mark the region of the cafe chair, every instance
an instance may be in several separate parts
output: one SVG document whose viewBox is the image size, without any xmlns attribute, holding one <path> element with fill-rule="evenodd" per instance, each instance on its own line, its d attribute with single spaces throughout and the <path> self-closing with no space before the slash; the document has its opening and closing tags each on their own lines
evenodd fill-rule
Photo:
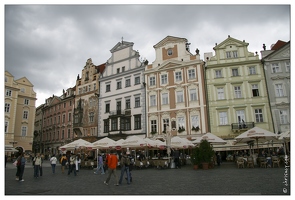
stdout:
<svg viewBox="0 0 295 200">
<path fill-rule="evenodd" d="M 254 161 L 252 156 L 249 156 L 247 159 L 247 167 L 250 168 L 250 167 L 254 168 Z"/>
<path fill-rule="evenodd" d="M 272 164 L 274 168 L 275 164 L 279 167 L 280 167 L 280 159 L 276 156 L 272 156 Z"/>
<path fill-rule="evenodd" d="M 237 157 L 237 167 L 239 168 L 241 168 L 239 167 L 244 168 L 244 161 L 243 157 L 239 157 L 238 159 Z"/>
<path fill-rule="evenodd" d="M 263 168 L 261 167 L 266 168 L 267 168 L 267 160 L 263 157 L 261 157 L 260 160 L 260 167 Z"/>
</svg>

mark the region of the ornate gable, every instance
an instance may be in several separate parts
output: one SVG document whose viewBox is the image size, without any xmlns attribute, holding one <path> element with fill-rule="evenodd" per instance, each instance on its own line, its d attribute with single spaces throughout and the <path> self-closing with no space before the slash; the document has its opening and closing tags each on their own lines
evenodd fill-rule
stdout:
<svg viewBox="0 0 295 200">
<path fill-rule="evenodd" d="M 228 37 L 228 38 L 219 44 L 214 47 L 213 49 L 215 50 L 220 49 L 224 49 L 228 46 L 235 46 L 240 47 L 247 46 L 250 44 L 245 42 L 246 41 L 241 41 L 236 39 L 229 36 Z"/>
<path fill-rule="evenodd" d="M 109 51 L 112 53 L 113 53 L 120 50 L 126 48 L 131 47 L 135 44 L 133 42 L 121 41 L 123 42 L 119 42 Z"/>
<path fill-rule="evenodd" d="M 168 36 L 166 37 L 159 42 L 155 45 L 152 47 L 157 48 L 163 46 L 164 46 L 169 43 L 185 42 L 187 42 L 189 41 L 185 38 L 181 38 L 172 36 Z"/>
</svg>

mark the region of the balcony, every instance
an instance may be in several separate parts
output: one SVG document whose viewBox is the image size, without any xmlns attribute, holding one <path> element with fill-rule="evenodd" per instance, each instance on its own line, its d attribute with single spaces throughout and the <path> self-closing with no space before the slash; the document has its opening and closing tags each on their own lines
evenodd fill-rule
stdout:
<svg viewBox="0 0 295 200">
<path fill-rule="evenodd" d="M 131 115 L 131 110 L 117 110 L 115 111 L 110 111 L 109 114 L 111 116 L 120 116 L 124 115 L 127 116 Z"/>
<path fill-rule="evenodd" d="M 255 127 L 255 126 L 254 122 L 244 122 L 242 123 L 232 123 L 231 126 L 232 131 L 237 132 L 241 132 L 246 131 L 254 127 Z"/>
</svg>

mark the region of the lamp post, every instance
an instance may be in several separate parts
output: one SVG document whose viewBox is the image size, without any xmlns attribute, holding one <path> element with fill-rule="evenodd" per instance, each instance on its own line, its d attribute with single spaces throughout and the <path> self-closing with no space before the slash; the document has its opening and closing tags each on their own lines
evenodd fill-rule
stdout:
<svg viewBox="0 0 295 200">
<path fill-rule="evenodd" d="M 170 128 L 167 124 L 166 129 L 166 139 L 167 153 L 170 160 L 171 148 L 171 135 Z"/>
</svg>

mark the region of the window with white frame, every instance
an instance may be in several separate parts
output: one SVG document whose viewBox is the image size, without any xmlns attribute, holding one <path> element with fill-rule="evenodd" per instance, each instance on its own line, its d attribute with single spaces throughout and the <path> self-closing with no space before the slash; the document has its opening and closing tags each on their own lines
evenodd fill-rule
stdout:
<svg viewBox="0 0 295 200">
<path fill-rule="evenodd" d="M 135 97 L 135 108 L 141 107 L 140 106 L 140 97 Z"/>
<path fill-rule="evenodd" d="M 134 129 L 137 130 L 141 129 L 141 114 L 137 114 L 139 115 L 134 115 Z"/>
<path fill-rule="evenodd" d="M 185 129 L 186 128 L 185 125 L 185 121 L 184 117 L 179 117 L 177 118 L 178 126 L 178 130 L 181 129 Z"/>
<path fill-rule="evenodd" d="M 162 76 L 161 74 L 161 84 L 163 85 L 168 83 L 168 81 L 167 74 L 163 74 Z"/>
<path fill-rule="evenodd" d="M 125 80 L 125 87 L 130 87 L 131 86 L 131 82 L 130 78 L 129 78 Z"/>
<path fill-rule="evenodd" d="M 156 95 L 151 95 L 150 98 L 150 106 L 156 106 Z"/>
<path fill-rule="evenodd" d="M 229 51 L 227 52 L 226 53 L 226 58 L 231 58 L 231 52 Z"/>
<path fill-rule="evenodd" d="M 23 137 L 27 135 L 27 127 L 26 126 L 22 126 L 21 131 L 21 136 L 23 136 Z"/>
<path fill-rule="evenodd" d="M 263 116 L 262 109 L 254 109 L 255 116 L 256 122 L 263 122 Z"/>
<path fill-rule="evenodd" d="M 276 73 L 281 72 L 281 71 L 280 67 L 278 63 L 272 63 L 271 65 L 272 73 Z"/>
<path fill-rule="evenodd" d="M 279 111 L 280 115 L 280 123 L 283 124 L 287 124 L 288 123 L 287 116 L 287 111 L 285 110 L 281 110 Z"/>
<path fill-rule="evenodd" d="M 82 92 L 82 88 L 79 88 L 79 89 L 78 93 L 81 94 Z"/>
<path fill-rule="evenodd" d="M 110 111 L 110 104 L 111 103 L 107 102 L 105 104 L 105 113 L 109 113 Z"/>
<path fill-rule="evenodd" d="M 177 91 L 177 103 L 180 103 L 184 101 L 183 98 L 183 91 Z"/>
<path fill-rule="evenodd" d="M 175 78 L 176 82 L 178 82 L 182 81 L 182 74 L 179 70 L 178 72 L 175 72 Z"/>
<path fill-rule="evenodd" d="M 138 76 L 139 77 L 135 77 L 135 85 L 141 84 L 140 83 L 140 77 Z"/>
<path fill-rule="evenodd" d="M 90 112 L 89 115 L 89 122 L 92 122 L 90 123 L 94 122 L 94 112 Z"/>
<path fill-rule="evenodd" d="M 197 101 L 197 95 L 195 87 L 194 89 L 190 89 L 189 92 L 190 90 L 190 101 Z"/>
<path fill-rule="evenodd" d="M 188 72 L 188 78 L 191 79 L 195 79 L 196 78 L 195 69 L 189 69 Z"/>
<path fill-rule="evenodd" d="M 234 69 L 232 69 L 232 76 L 239 76 L 238 69 L 236 68 Z"/>
<path fill-rule="evenodd" d="M 122 88 L 122 84 L 121 81 L 117 81 L 117 89 L 121 89 Z"/>
<path fill-rule="evenodd" d="M 106 84 L 106 92 L 110 92 L 111 91 L 111 87 L 110 84 Z"/>
<path fill-rule="evenodd" d="M 219 87 L 218 89 L 217 87 L 217 98 L 218 100 L 222 100 L 225 99 L 224 94 L 224 88 L 223 87 Z"/>
<path fill-rule="evenodd" d="M 249 74 L 252 75 L 256 74 L 256 70 L 255 66 L 250 66 L 249 69 Z"/>
<path fill-rule="evenodd" d="M 223 112 L 219 112 L 219 124 L 222 125 L 227 125 L 228 123 L 227 112 L 221 111 Z"/>
<path fill-rule="evenodd" d="M 155 86 L 156 85 L 156 81 L 154 76 L 152 77 L 150 77 L 150 86 Z"/>
<path fill-rule="evenodd" d="M 163 131 L 167 131 L 167 127 L 169 127 L 169 119 L 163 119 Z"/>
<path fill-rule="evenodd" d="M 162 105 L 167 105 L 168 103 L 168 93 L 162 93 Z"/>
<path fill-rule="evenodd" d="M 253 84 L 252 87 L 252 93 L 253 97 L 255 97 L 259 96 L 259 93 L 258 84 Z"/>
<path fill-rule="evenodd" d="M 8 131 L 8 126 L 9 122 L 7 121 L 5 121 L 5 133 L 9 132 Z"/>
<path fill-rule="evenodd" d="M 221 78 L 222 76 L 222 71 L 220 70 L 215 70 L 215 78 Z"/>
<path fill-rule="evenodd" d="M 151 120 L 151 132 L 156 133 L 157 133 L 157 121 L 155 120 Z"/>
<path fill-rule="evenodd" d="M 241 87 L 239 86 L 234 86 L 235 98 L 242 98 L 242 96 Z"/>
<path fill-rule="evenodd" d="M 192 115 L 191 118 L 191 123 L 194 128 L 198 127 L 199 125 L 199 116 L 197 115 Z"/>
<path fill-rule="evenodd" d="M 286 68 L 286 72 L 290 72 L 290 61 L 286 61 L 285 64 Z"/>
<path fill-rule="evenodd" d="M 62 123 L 65 123 L 65 119 L 66 115 L 64 113 L 62 116 Z"/>
<path fill-rule="evenodd" d="M 23 119 L 28 119 L 28 111 L 23 111 Z"/>
<path fill-rule="evenodd" d="M 126 99 L 125 102 L 125 109 L 130 109 L 131 107 L 131 100 L 130 99 Z"/>
<path fill-rule="evenodd" d="M 283 89 L 283 85 L 281 84 L 275 84 L 276 97 L 283 97 L 284 96 Z"/>
<path fill-rule="evenodd" d="M 6 89 L 6 96 L 12 96 L 12 91 L 10 89 Z"/>
<path fill-rule="evenodd" d="M 117 130 L 118 130 L 118 118 L 112 118 L 111 121 L 111 129 L 112 131 Z"/>
<path fill-rule="evenodd" d="M 238 57 L 238 52 L 236 51 L 232 51 L 233 57 L 236 58 Z"/>
</svg>

